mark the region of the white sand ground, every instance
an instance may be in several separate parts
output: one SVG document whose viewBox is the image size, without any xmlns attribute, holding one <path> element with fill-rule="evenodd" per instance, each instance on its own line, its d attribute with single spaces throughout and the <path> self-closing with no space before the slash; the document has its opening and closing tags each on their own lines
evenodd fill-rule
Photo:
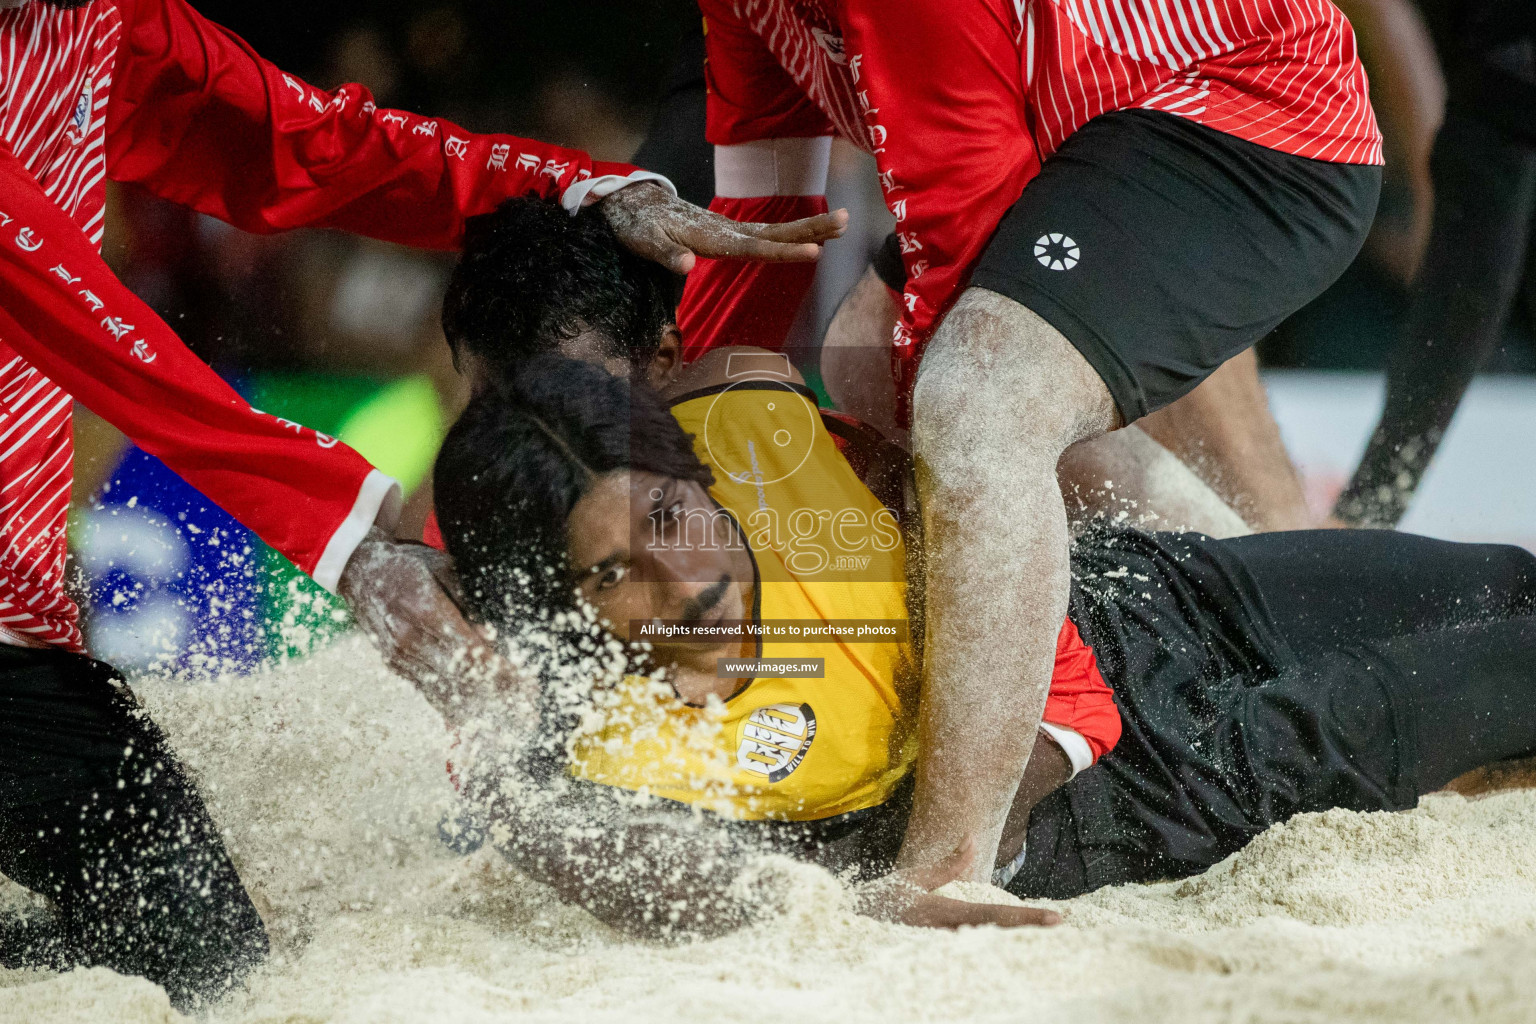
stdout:
<svg viewBox="0 0 1536 1024">
<path fill-rule="evenodd" d="M 348 641 L 305 662 L 253 678 L 198 685 L 142 681 L 136 687 L 195 771 L 273 934 L 277 955 L 244 993 L 213 1011 L 213 1024 L 367 1024 L 530 1021 L 718 1022 L 775 1020 L 845 1024 L 920 1020 L 1150 1022 L 1536 1021 L 1536 790 L 1474 799 L 1435 796 L 1412 814 L 1314 814 L 1272 830 L 1235 858 L 1196 880 L 1105 891 L 1061 905 L 1067 924 L 1043 931 L 934 933 L 878 924 L 848 914 L 834 880 L 809 867 L 798 871 L 793 913 L 782 919 L 713 943 L 664 948 L 622 941 L 583 913 L 563 907 L 486 852 L 462 859 L 440 847 L 436 824 L 450 800 L 441 722 L 359 642 Z M 61 976 L 0 971 L 0 1023 L 179 1021 L 158 987 L 95 969 Z"/>
</svg>

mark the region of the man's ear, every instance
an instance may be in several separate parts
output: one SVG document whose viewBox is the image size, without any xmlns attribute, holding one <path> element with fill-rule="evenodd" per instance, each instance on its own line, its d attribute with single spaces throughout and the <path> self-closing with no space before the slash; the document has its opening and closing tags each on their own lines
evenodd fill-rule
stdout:
<svg viewBox="0 0 1536 1024">
<path fill-rule="evenodd" d="M 658 347 L 653 354 L 645 371 L 646 382 L 654 389 L 660 390 L 673 379 L 682 367 L 683 340 L 679 330 L 675 324 L 669 324 L 662 332 Z"/>
<path fill-rule="evenodd" d="M 453 349 L 453 358 L 454 366 L 459 375 L 467 380 L 472 395 L 477 395 L 486 390 L 491 378 L 491 371 L 484 359 L 477 353 L 461 346 Z"/>
</svg>

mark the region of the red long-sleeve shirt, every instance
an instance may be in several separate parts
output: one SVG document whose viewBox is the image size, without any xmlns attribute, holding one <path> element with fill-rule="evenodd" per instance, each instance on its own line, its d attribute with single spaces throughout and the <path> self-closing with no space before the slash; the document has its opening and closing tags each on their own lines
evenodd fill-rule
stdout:
<svg viewBox="0 0 1536 1024">
<path fill-rule="evenodd" d="M 1101 113 L 1134 107 L 1167 111 L 1279 151 L 1334 162 L 1380 163 L 1381 145 L 1350 26 L 1329 0 L 963 0 L 940 4 L 919 0 L 699 0 L 706 24 L 709 140 L 723 148 L 835 134 L 875 155 L 887 205 L 895 216 L 908 279 L 892 353 L 904 397 L 925 338 L 959 292 L 1002 215 L 1045 160 L 1078 128 Z M 690 277 L 680 320 L 693 353 L 715 344 L 775 344 L 808 280 L 784 270 L 705 261 Z M 793 195 L 782 215 L 797 214 L 820 199 L 808 193 L 729 188 L 714 208 L 730 214 L 764 214 L 758 195 Z"/>
<path fill-rule="evenodd" d="M 335 439 L 252 409 L 113 276 L 100 257 L 106 177 L 130 182 L 249 231 L 266 232 L 301 226 L 333 227 L 416 246 L 450 249 L 458 244 L 466 217 L 494 209 L 503 199 L 530 191 L 576 206 L 633 169 L 594 163 L 586 154 L 510 136 L 472 134 L 447 121 L 379 108 L 359 85 L 323 92 L 272 66 L 231 33 L 205 20 L 182 0 L 98 0 L 70 11 L 39 3 L 0 12 L 0 642 L 81 648 L 77 610 L 61 588 L 72 455 L 69 403 L 77 397 L 329 588 L 334 588 L 346 560 L 397 486 Z"/>
</svg>

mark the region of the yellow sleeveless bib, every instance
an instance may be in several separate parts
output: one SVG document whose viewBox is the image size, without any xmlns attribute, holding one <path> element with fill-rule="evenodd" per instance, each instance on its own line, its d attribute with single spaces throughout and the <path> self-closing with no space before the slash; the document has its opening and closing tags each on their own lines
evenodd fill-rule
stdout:
<svg viewBox="0 0 1536 1024">
<path fill-rule="evenodd" d="M 697 709 L 684 705 L 667 685 L 632 676 L 601 702 L 597 725 L 576 738 L 571 773 L 578 778 L 685 802 L 739 819 L 815 820 L 881 804 L 909 771 L 915 758 L 916 679 L 910 643 L 812 639 L 763 642 L 764 658 L 825 658 L 825 678 L 757 678 L 725 703 Z M 759 578 L 759 621 L 906 620 L 903 546 L 896 522 L 856 475 L 823 427 L 812 392 L 800 386 L 757 381 L 685 396 L 672 405 L 675 417 L 693 437 L 697 454 L 716 474 L 711 496 L 739 522 L 756 562 Z"/>
</svg>

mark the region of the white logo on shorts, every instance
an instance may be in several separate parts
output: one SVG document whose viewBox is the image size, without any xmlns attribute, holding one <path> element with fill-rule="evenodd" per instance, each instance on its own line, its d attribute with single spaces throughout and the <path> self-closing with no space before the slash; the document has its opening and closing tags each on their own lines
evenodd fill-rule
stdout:
<svg viewBox="0 0 1536 1024">
<path fill-rule="evenodd" d="M 1081 251 L 1074 239 L 1061 233 L 1050 233 L 1040 237 L 1034 245 L 1034 254 L 1040 264 L 1051 270 L 1060 271 L 1070 270 L 1077 265 L 1081 257 Z"/>
</svg>

